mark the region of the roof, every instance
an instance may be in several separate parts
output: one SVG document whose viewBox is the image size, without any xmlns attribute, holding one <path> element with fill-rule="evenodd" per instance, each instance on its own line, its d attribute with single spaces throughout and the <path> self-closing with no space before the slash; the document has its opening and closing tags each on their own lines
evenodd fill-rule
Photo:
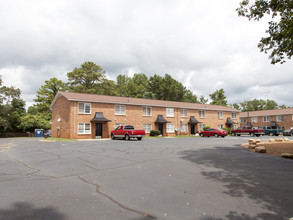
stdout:
<svg viewBox="0 0 293 220">
<path fill-rule="evenodd" d="M 235 112 L 239 112 L 239 110 L 223 106 L 206 104 L 192 103 L 181 102 L 161 100 L 146 99 L 138 98 L 121 97 L 117 96 L 107 96 L 103 95 L 89 94 L 69 92 L 58 91 L 50 106 L 51 109 L 59 97 L 62 96 L 66 98 L 67 100 L 72 101 L 90 102 L 103 103 L 121 104 L 130 105 L 152 106 L 155 107 L 168 107 L 188 109 L 211 110 L 226 111 Z"/>
<path fill-rule="evenodd" d="M 285 108 L 287 109 L 282 109 L 266 110 L 256 111 L 242 112 L 238 115 L 241 117 L 248 117 L 249 114 L 249 117 L 265 116 L 282 115 L 289 115 L 293 114 L 293 108 Z"/>
<path fill-rule="evenodd" d="M 170 122 L 166 120 L 163 116 L 164 115 L 158 115 L 157 117 L 157 121 L 156 119 L 155 123 L 170 123 Z"/>
<path fill-rule="evenodd" d="M 234 122 L 231 118 L 227 118 L 226 124 L 231 125 L 236 124 L 238 124 Z"/>
<path fill-rule="evenodd" d="M 112 120 L 108 120 L 107 118 L 105 118 L 102 112 L 96 112 L 94 118 L 90 121 L 93 122 L 109 122 Z"/>
<path fill-rule="evenodd" d="M 201 123 L 203 122 L 199 122 L 197 119 L 196 120 L 194 116 L 190 116 L 190 119 L 188 123 L 191 124 L 196 124 Z"/>
</svg>

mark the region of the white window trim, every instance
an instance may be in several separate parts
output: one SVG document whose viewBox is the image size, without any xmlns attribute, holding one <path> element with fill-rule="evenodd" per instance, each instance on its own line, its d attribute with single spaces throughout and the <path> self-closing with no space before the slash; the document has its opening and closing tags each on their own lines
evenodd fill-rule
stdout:
<svg viewBox="0 0 293 220">
<path fill-rule="evenodd" d="M 150 132 L 152 129 L 152 124 L 148 123 L 144 123 L 143 126 L 143 130 L 145 130 L 145 133 L 150 133 Z M 147 127 L 145 126 L 149 127 L 149 130 L 145 128 Z"/>
<path fill-rule="evenodd" d="M 152 107 L 148 106 L 143 106 L 142 108 L 143 116 L 152 116 Z M 147 114 L 148 113 L 148 109 L 150 109 L 150 115 Z M 145 112 L 146 114 L 144 114 L 144 107 L 146 109 Z"/>
<path fill-rule="evenodd" d="M 252 123 L 258 123 L 258 117 L 257 116 L 253 116 L 251 119 Z"/>
<path fill-rule="evenodd" d="M 188 110 L 186 109 L 180 109 L 180 116 L 183 118 L 187 118 L 188 116 Z M 182 114 L 182 113 L 186 113 L 187 114 Z"/>
<path fill-rule="evenodd" d="M 218 119 L 223 119 L 223 112 L 222 111 L 218 111 Z"/>
<path fill-rule="evenodd" d="M 175 128 L 174 124 L 171 124 L 167 123 L 166 128 L 166 132 L 169 133 L 174 133 L 175 132 Z"/>
<path fill-rule="evenodd" d="M 263 122 L 270 122 L 270 116 L 263 116 Z M 268 120 L 268 121 L 264 119 L 267 118 Z"/>
<path fill-rule="evenodd" d="M 166 108 L 166 117 L 174 117 L 174 108 L 170 108 Z M 170 115 L 170 112 L 168 112 L 172 109 L 172 113 Z"/>
<path fill-rule="evenodd" d="M 188 124 L 182 124 L 181 127 L 181 132 L 187 132 L 188 134 Z M 183 130 L 183 126 L 187 129 L 185 130 L 184 128 Z"/>
<path fill-rule="evenodd" d="M 78 134 L 91 134 L 91 123 L 82 123 L 78 123 L 77 130 L 78 128 Z M 83 131 L 81 132 L 80 133 L 79 126 L 81 124 L 83 125 Z M 88 124 L 89 126 L 89 130 L 86 130 L 85 128 L 86 126 L 84 125 Z"/>
<path fill-rule="evenodd" d="M 224 125 L 220 124 L 219 126 L 218 124 L 218 129 L 223 129 L 224 127 Z"/>
<path fill-rule="evenodd" d="M 79 102 L 78 105 L 78 114 L 91 114 L 91 110 L 92 108 L 91 107 L 91 103 L 89 103 Z M 87 105 L 89 105 L 90 107 L 90 112 L 88 113 L 85 112 L 86 106 Z M 79 104 L 80 106 L 80 104 L 84 104 L 83 112 L 80 112 Z"/>
<path fill-rule="evenodd" d="M 237 112 L 232 112 L 232 119 L 237 119 Z"/>
<path fill-rule="evenodd" d="M 115 115 L 126 115 L 126 105 L 121 105 L 116 104 L 115 107 Z M 124 106 L 125 110 L 125 112 L 123 113 L 121 113 L 121 109 L 120 108 L 120 112 L 116 112 L 116 106 L 119 106 L 119 108 L 122 106 Z"/>
<path fill-rule="evenodd" d="M 206 118 L 206 115 L 205 110 L 200 110 L 199 113 L 199 118 Z"/>
<path fill-rule="evenodd" d="M 277 115 L 277 122 L 284 122 L 285 120 L 285 116 L 283 115 Z M 279 116 L 280 117 L 283 116 L 283 120 L 279 120 Z"/>
</svg>

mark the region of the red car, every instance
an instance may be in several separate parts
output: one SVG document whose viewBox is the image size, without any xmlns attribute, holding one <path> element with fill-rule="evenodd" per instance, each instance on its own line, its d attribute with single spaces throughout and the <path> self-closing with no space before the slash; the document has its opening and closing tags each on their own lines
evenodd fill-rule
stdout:
<svg viewBox="0 0 293 220">
<path fill-rule="evenodd" d="M 204 131 L 202 131 L 198 134 L 202 137 L 208 136 L 207 137 L 213 136 L 217 137 L 221 136 L 223 138 L 228 135 L 228 132 L 225 130 L 223 130 L 211 128 Z"/>
</svg>

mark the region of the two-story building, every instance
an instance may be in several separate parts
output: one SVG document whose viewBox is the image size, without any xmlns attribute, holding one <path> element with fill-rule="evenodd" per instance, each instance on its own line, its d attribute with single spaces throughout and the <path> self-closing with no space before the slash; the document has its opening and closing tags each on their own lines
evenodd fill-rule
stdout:
<svg viewBox="0 0 293 220">
<path fill-rule="evenodd" d="M 252 126 L 253 127 L 266 127 L 277 128 L 285 130 L 288 130 L 293 129 L 293 108 L 288 108 L 284 109 L 264 110 L 259 111 L 255 111 L 243 112 L 239 113 L 240 119 L 240 126 L 245 126 L 248 124 Z"/>
<path fill-rule="evenodd" d="M 137 129 L 145 129 L 147 136 L 153 130 L 160 130 L 163 136 L 173 136 L 179 134 L 195 134 L 201 130 L 206 125 L 214 128 L 218 128 L 222 129 L 227 127 L 236 128 L 239 117 L 239 111 L 235 109 L 222 106 L 205 104 L 191 103 L 157 100 L 100 95 L 65 92 L 59 91 L 50 106 L 52 113 L 52 137 L 79 139 L 110 138 L 110 132 L 118 126 L 128 124 L 133 125 Z"/>
</svg>

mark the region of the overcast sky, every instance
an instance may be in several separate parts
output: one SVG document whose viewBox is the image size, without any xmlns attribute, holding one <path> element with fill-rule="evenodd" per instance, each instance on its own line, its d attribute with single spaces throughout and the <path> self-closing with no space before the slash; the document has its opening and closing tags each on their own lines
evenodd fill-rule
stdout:
<svg viewBox="0 0 293 220">
<path fill-rule="evenodd" d="M 66 81 L 66 74 L 86 61 L 91 61 L 101 66 L 107 73 L 108 78 L 115 80 L 118 74 L 125 74 L 131 76 L 135 73 L 144 73 L 149 76 L 156 74 L 163 75 L 167 73 L 193 91 L 198 97 L 202 95 L 208 98 L 210 94 L 219 89 L 223 88 L 229 103 L 237 103 L 255 98 L 260 99 L 273 99 L 280 105 L 293 106 L 293 61 L 289 60 L 284 64 L 271 65 L 267 54 L 260 53 L 257 45 L 261 37 L 265 35 L 268 20 L 259 22 L 253 22 L 238 16 L 236 10 L 240 1 L 234 0 L 129 0 L 24 0 L 0 1 L 0 73 L 6 86 L 14 86 L 22 90 L 22 97 L 26 102 L 28 106 L 32 105 L 37 91 L 45 81 L 53 77 Z"/>
</svg>

